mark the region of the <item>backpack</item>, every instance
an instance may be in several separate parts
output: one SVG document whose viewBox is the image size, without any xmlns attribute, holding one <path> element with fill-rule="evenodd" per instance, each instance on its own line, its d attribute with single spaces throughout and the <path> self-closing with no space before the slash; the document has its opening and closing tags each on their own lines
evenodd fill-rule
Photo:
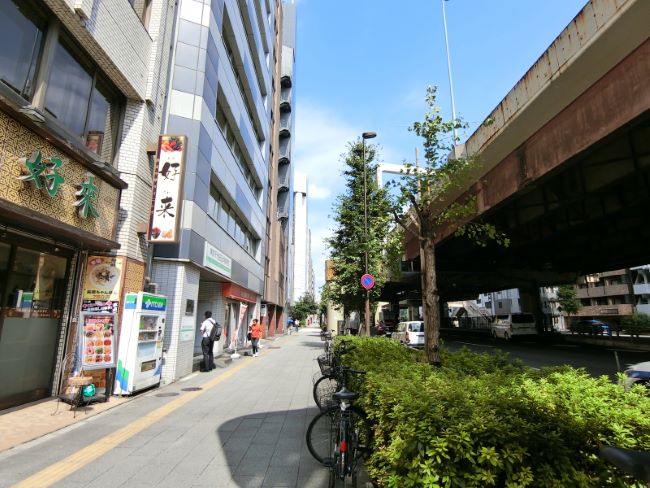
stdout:
<svg viewBox="0 0 650 488">
<path fill-rule="evenodd" d="M 213 325 L 209 333 L 209 337 L 212 342 L 217 341 L 220 339 L 222 332 L 222 326 L 213 319 L 212 320 Z"/>
</svg>

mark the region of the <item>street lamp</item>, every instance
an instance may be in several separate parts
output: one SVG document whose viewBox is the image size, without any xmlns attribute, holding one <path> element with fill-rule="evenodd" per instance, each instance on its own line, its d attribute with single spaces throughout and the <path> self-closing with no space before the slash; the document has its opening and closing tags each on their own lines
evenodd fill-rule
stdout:
<svg viewBox="0 0 650 488">
<path fill-rule="evenodd" d="M 374 132 L 362 132 L 363 175 L 364 179 L 364 222 L 365 254 L 365 274 L 368 274 L 368 220 L 367 197 L 367 172 L 366 149 L 365 140 L 375 138 L 377 134 Z M 370 290 L 366 288 L 365 305 L 365 335 L 370 335 L 370 300 L 369 296 Z"/>
</svg>

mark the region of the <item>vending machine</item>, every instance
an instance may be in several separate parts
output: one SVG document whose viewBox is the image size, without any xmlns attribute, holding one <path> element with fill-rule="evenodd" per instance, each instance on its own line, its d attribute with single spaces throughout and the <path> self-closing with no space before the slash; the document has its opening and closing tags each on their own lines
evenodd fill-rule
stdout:
<svg viewBox="0 0 650 488">
<path fill-rule="evenodd" d="M 151 294 L 143 292 L 127 293 L 125 297 L 121 331 L 117 360 L 116 376 L 114 394 L 127 395 L 159 383 L 161 375 L 163 341 L 167 301 L 165 296 Z"/>
</svg>

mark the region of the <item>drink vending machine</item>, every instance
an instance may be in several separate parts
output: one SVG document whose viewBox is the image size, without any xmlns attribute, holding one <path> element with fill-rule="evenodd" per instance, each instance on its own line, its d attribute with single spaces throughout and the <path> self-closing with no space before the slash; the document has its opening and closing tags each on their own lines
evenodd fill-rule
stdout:
<svg viewBox="0 0 650 488">
<path fill-rule="evenodd" d="M 151 294 L 144 292 L 127 293 L 125 297 L 121 331 L 117 360 L 116 376 L 114 394 L 127 395 L 151 386 L 159 384 L 161 376 L 163 341 L 167 300 L 165 296 Z"/>
</svg>

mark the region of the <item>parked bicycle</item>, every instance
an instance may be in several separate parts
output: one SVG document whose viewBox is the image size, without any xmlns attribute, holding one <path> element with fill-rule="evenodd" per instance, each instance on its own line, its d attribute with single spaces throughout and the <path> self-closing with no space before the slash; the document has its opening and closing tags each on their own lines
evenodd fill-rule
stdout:
<svg viewBox="0 0 650 488">
<path fill-rule="evenodd" d="M 341 376 L 342 356 L 356 348 L 347 342 L 341 342 L 336 349 L 330 341 L 329 346 L 326 341 L 326 352 L 317 358 L 320 370 L 320 374 L 315 375 L 314 380 L 313 393 L 313 397 L 316 404 L 322 411 L 338 404 L 333 399 L 333 394 L 341 388 Z"/>
<path fill-rule="evenodd" d="M 343 366 L 339 366 L 341 377 L 341 388 L 333 394 L 333 398 L 339 403 L 319 413 L 309 424 L 306 435 L 307 446 L 314 459 L 330 469 L 329 484 L 330 488 L 337 486 L 356 487 L 359 468 L 363 459 L 370 451 L 371 433 L 370 426 L 362 409 L 352 405 L 359 394 L 347 389 L 347 379 L 349 374 L 364 375 L 365 371 L 354 370 Z"/>
<path fill-rule="evenodd" d="M 599 454 L 601 458 L 616 466 L 624 472 L 632 477 L 636 480 L 644 483 L 650 488 L 650 453 L 624 448 L 608 446 L 604 446 L 599 449 Z"/>
</svg>

